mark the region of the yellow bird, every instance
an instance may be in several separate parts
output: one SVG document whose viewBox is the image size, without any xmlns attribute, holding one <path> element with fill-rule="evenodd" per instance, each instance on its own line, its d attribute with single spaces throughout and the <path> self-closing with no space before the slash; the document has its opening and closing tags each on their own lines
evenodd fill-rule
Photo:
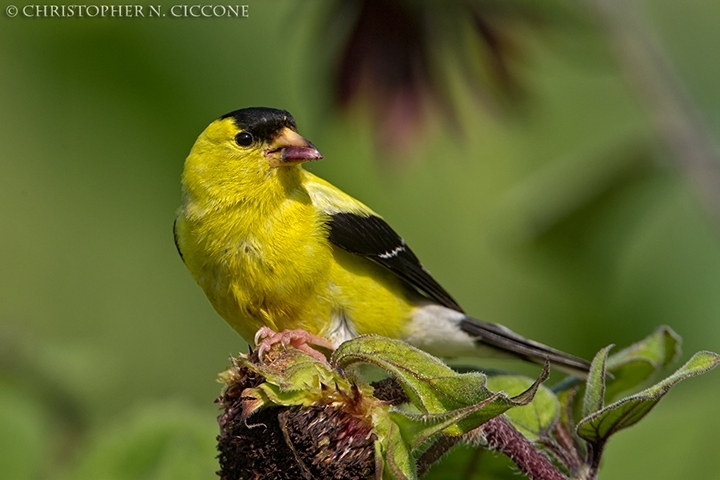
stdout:
<svg viewBox="0 0 720 480">
<path fill-rule="evenodd" d="M 302 163 L 323 157 L 311 143 L 297 133 L 295 121 L 288 111 L 260 107 L 232 111 L 210 124 L 198 138 L 186 160 L 182 177 L 182 203 L 174 226 L 175 242 L 183 261 L 218 313 L 249 342 L 262 326 L 276 331 L 302 329 L 329 340 L 332 347 L 359 335 L 372 333 L 399 339 L 440 357 L 469 356 L 511 356 L 542 364 L 547 359 L 562 371 L 583 376 L 589 368 L 589 362 L 523 337 L 498 324 L 482 322 L 468 316 L 446 290 L 438 284 L 399 235 L 375 212 L 329 183 L 302 169 Z"/>
</svg>

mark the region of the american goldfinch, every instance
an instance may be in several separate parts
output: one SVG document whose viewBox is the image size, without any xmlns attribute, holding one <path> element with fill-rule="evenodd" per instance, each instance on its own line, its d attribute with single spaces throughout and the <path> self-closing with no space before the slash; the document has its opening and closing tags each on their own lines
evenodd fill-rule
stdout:
<svg viewBox="0 0 720 480">
<path fill-rule="evenodd" d="M 333 346 L 363 334 L 375 334 L 400 339 L 437 356 L 511 356 L 542 364 L 547 360 L 568 373 L 583 375 L 590 367 L 586 361 L 525 338 L 500 325 L 479 321 L 466 315 L 450 294 L 432 277 L 406 243 L 379 215 L 357 200 L 322 179 L 302 169 L 303 162 L 323 158 L 314 145 L 297 133 L 295 121 L 288 111 L 269 108 L 246 108 L 229 113 L 210 124 L 197 140 L 185 162 L 182 178 L 182 203 L 174 225 L 175 243 L 185 264 L 217 312 L 248 341 L 263 326 L 275 331 L 302 329 L 329 340 Z"/>
</svg>

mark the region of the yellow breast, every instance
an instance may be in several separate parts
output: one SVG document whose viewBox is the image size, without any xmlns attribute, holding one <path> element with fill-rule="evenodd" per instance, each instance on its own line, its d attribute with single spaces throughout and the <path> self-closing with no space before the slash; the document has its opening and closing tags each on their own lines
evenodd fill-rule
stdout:
<svg viewBox="0 0 720 480">
<path fill-rule="evenodd" d="M 288 199 L 282 207 L 261 215 L 251 206 L 242 204 L 209 212 L 194 218 L 181 212 L 177 223 L 178 242 L 187 266 L 219 314 L 246 339 L 250 339 L 261 325 L 266 325 L 274 329 L 301 328 L 316 332 L 322 328 L 321 317 L 329 312 L 316 311 L 317 315 L 308 315 L 312 308 L 309 300 L 323 294 L 322 285 L 326 284 L 331 270 L 332 254 L 323 237 L 323 230 L 317 227 L 321 221 L 309 200 Z"/>
<path fill-rule="evenodd" d="M 348 197 L 341 202 L 331 193 L 332 186 L 306 173 L 299 167 L 269 168 L 263 156 L 251 153 L 244 157 L 236 155 L 226 139 L 232 137 L 232 125 L 222 121 L 212 125 L 199 137 L 185 164 L 183 175 L 183 203 L 176 222 L 176 240 L 187 267 L 218 313 L 248 341 L 262 325 L 277 330 L 299 328 L 340 341 L 358 334 L 375 333 L 396 337 L 402 332 L 414 306 L 401 282 L 391 274 L 368 260 L 337 249 L 327 239 L 328 214 L 343 205 L 361 211 L 368 208 Z M 307 184 L 313 188 L 311 197 Z M 323 205 L 314 204 L 312 197 Z"/>
</svg>

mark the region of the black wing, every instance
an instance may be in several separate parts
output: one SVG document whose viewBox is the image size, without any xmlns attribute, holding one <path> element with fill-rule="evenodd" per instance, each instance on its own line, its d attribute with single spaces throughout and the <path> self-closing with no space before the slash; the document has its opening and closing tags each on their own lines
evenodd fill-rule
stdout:
<svg viewBox="0 0 720 480">
<path fill-rule="evenodd" d="M 369 216 L 363 216 L 350 213 L 337 213 L 330 216 L 329 227 L 329 239 L 331 243 L 350 253 L 363 256 L 388 269 L 406 282 L 413 288 L 441 305 L 457 311 L 462 312 L 461 308 L 451 296 L 430 274 L 422 265 L 417 257 L 405 243 L 403 239 L 381 218 L 373 215 Z"/>
</svg>

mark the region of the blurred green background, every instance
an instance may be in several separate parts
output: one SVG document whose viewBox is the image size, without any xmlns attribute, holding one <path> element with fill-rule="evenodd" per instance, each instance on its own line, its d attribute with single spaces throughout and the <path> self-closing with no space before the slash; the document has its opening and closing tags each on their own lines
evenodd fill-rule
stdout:
<svg viewBox="0 0 720 480">
<path fill-rule="evenodd" d="M 288 109 L 326 159 L 308 168 L 370 205 L 396 227 L 440 282 L 476 317 L 500 322 L 525 335 L 587 358 L 609 343 L 624 347 L 667 323 L 684 338 L 683 361 L 698 349 L 720 350 L 720 230 L 691 184 L 674 166 L 640 100 L 600 40 L 565 33 L 561 41 L 522 33 L 526 57 L 521 76 L 532 98 L 519 114 L 499 115 L 470 100 L 458 108 L 465 134 L 459 135 L 440 120 L 414 142 L 412 153 L 382 151 L 373 141 L 372 121 L 356 111 L 342 117 L 330 108 L 329 85 L 322 72 L 337 46 L 318 39 L 320 2 L 250 1 L 248 18 L 12 18 L 0 17 L 0 420 L 0 478 L 215 479 L 216 376 L 246 344 L 216 315 L 185 269 L 173 246 L 171 227 L 180 198 L 179 179 L 183 161 L 198 134 L 216 117 L 240 107 L 262 105 Z M 705 478 L 714 468 L 720 386 L 715 373 L 678 386 L 643 423 L 611 439 L 600 478 Z M 644 11 L 714 139 L 720 138 L 720 58 L 711 46 L 720 44 L 720 3 L 707 0 L 649 2 Z"/>
</svg>

